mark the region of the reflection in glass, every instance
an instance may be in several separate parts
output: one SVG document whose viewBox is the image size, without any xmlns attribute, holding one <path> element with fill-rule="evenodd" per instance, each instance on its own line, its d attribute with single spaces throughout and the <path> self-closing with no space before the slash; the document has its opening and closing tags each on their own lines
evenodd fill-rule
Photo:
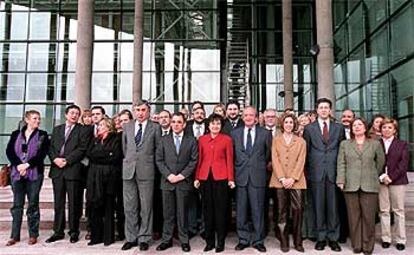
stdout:
<svg viewBox="0 0 414 255">
<path fill-rule="evenodd" d="M 23 114 L 23 106 L 21 105 L 9 105 L 5 104 L 7 105 L 0 105 L 0 116 L 2 116 L 2 121 L 0 121 L 0 134 L 10 133 L 18 128 L 18 121 L 22 120 Z M 0 153 L 0 154 L 4 154 L 5 153 Z"/>
<path fill-rule="evenodd" d="M 25 74 L 17 73 L 4 73 L 0 75 L 0 101 L 23 101 L 24 97 L 25 81 Z"/>
</svg>

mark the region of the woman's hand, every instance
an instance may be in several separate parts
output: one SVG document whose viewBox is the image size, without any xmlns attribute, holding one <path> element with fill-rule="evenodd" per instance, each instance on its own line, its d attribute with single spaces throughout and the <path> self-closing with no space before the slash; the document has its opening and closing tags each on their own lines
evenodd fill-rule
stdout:
<svg viewBox="0 0 414 255">
<path fill-rule="evenodd" d="M 194 187 L 197 189 L 199 189 L 200 185 L 200 181 L 199 180 L 195 180 L 194 183 Z"/>
<path fill-rule="evenodd" d="M 292 178 L 287 178 L 283 179 L 282 183 L 285 189 L 290 189 L 292 188 L 294 183 L 295 183 L 295 180 Z"/>
<path fill-rule="evenodd" d="M 234 181 L 228 181 L 228 186 L 231 188 L 229 189 L 234 189 L 236 186 Z"/>
<path fill-rule="evenodd" d="M 343 190 L 344 188 L 344 183 L 338 183 L 337 185 L 339 189 Z"/>
</svg>

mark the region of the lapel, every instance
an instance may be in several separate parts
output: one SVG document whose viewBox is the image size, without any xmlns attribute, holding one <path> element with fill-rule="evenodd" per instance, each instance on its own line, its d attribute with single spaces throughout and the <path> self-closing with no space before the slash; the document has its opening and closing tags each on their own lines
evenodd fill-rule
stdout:
<svg viewBox="0 0 414 255">
<path fill-rule="evenodd" d="M 245 152 L 244 139 L 244 128 L 240 128 L 239 134 L 239 138 L 237 142 L 240 143 L 241 150 L 243 153 L 247 153 Z"/>
<path fill-rule="evenodd" d="M 397 140 L 395 136 L 391 144 L 390 145 L 389 150 L 388 148 L 388 153 L 385 154 L 388 155 L 389 153 L 390 152 L 394 150 L 394 146 L 395 148 L 398 144 L 397 145 Z M 385 152 L 385 146 L 384 148 L 384 154 Z M 381 140 L 382 142 L 382 139 Z"/>
<path fill-rule="evenodd" d="M 336 128 L 336 124 L 331 120 L 330 119 L 329 130 L 329 137 L 328 144 L 332 141 L 333 141 L 334 136 L 337 130 Z"/>
<path fill-rule="evenodd" d="M 368 142 L 367 138 L 363 144 L 362 150 L 359 150 L 357 147 L 357 145 L 356 140 L 352 140 L 351 145 L 351 146 L 353 149 L 357 154 L 357 155 L 361 156 L 368 148 L 369 145 Z"/>
<path fill-rule="evenodd" d="M 144 131 L 142 138 L 139 145 L 140 146 L 142 145 L 145 140 L 146 142 L 147 137 L 149 136 L 153 129 L 153 123 L 149 120 L 147 120 L 147 124 Z"/>
<path fill-rule="evenodd" d="M 313 126 L 310 126 L 314 129 L 314 133 L 318 135 L 317 136 L 321 139 L 320 140 L 324 145 L 322 134 L 322 132 L 320 128 L 318 120 L 315 121 L 315 122 L 311 124 Z"/>
<path fill-rule="evenodd" d="M 256 146 L 258 140 L 259 134 L 261 131 L 259 126 L 256 126 L 255 129 L 255 136 L 252 150 L 252 154 L 255 150 Z"/>
<path fill-rule="evenodd" d="M 75 124 L 71 131 L 70 132 L 66 142 L 66 144 L 69 143 L 69 142 L 71 139 L 74 133 L 77 132 L 77 131 L 79 124 Z M 63 133 L 65 132 L 65 128 L 64 127 Z M 64 138 L 64 133 L 63 136 Z"/>
</svg>

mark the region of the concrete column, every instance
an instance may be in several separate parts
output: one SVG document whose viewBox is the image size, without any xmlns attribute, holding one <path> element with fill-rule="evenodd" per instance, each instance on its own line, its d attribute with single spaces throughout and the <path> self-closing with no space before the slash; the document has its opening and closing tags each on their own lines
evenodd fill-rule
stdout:
<svg viewBox="0 0 414 255">
<path fill-rule="evenodd" d="M 77 53 L 76 64 L 75 87 L 75 99 L 74 97 L 75 104 L 79 105 L 82 109 L 86 109 L 90 108 L 91 98 L 91 88 L 92 66 L 93 51 L 94 27 L 94 1 L 90 0 L 78 0 L 78 14 L 77 37 Z"/>
<path fill-rule="evenodd" d="M 289 108 L 293 108 L 294 104 L 293 85 L 293 63 L 292 40 L 292 0 L 282 0 L 282 13 L 283 19 L 282 17 L 283 31 L 283 52 L 284 74 L 284 90 L 285 94 L 284 101 L 284 105 L 285 109 Z"/>
<path fill-rule="evenodd" d="M 334 114 L 335 102 L 334 85 L 333 72 L 334 62 L 333 41 L 332 18 L 332 0 L 316 0 L 316 16 L 317 38 L 317 43 L 320 49 L 319 53 L 317 56 L 317 71 L 318 81 L 317 98 L 325 97 L 332 100 L 333 106 L 333 112 Z"/>
<path fill-rule="evenodd" d="M 137 103 L 138 101 L 142 99 L 142 71 L 143 47 L 144 17 L 144 13 L 143 0 L 135 0 L 135 8 L 134 31 L 134 47 L 133 78 L 133 86 L 132 90 L 133 96 L 133 103 Z"/>
</svg>

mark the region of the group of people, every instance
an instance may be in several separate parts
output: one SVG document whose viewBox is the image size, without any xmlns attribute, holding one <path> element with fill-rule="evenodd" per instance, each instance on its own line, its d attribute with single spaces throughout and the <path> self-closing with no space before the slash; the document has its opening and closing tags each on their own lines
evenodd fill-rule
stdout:
<svg viewBox="0 0 414 255">
<path fill-rule="evenodd" d="M 350 237 L 354 253 L 372 254 L 375 241 L 375 219 L 378 212 L 381 224 L 382 248 L 389 248 L 392 242 L 390 214 L 395 215 L 395 239 L 397 250 L 404 250 L 406 242 L 404 210 L 404 198 L 408 165 L 408 144 L 398 139 L 398 124 L 396 120 L 379 115 L 374 116 L 370 128 L 364 119 L 356 116 L 351 109 L 343 111 L 340 122 L 336 122 L 332 116 L 330 99 L 320 98 L 317 102 L 315 111 L 297 116 L 291 109 L 286 109 L 279 117 L 275 109 L 267 109 L 261 114 L 252 106 L 245 107 L 242 112 L 237 101 L 216 105 L 211 115 L 207 117 L 204 104 L 198 101 L 192 104 L 191 117 L 186 109 L 174 114 L 165 109 L 150 117 L 151 105 L 145 100 L 133 105 L 132 111 L 123 110 L 111 118 L 105 115 L 104 107 L 96 106 L 82 112 L 78 106 L 72 104 L 65 109 L 65 123 L 55 127 L 50 138 L 45 131 L 40 130 L 40 113 L 34 109 L 26 112 L 24 126 L 12 133 L 6 152 L 12 168 L 11 175 L 14 200 L 11 212 L 13 217 L 11 238 L 6 245 L 19 243 L 25 196 L 28 200 L 29 245 L 35 244 L 39 235 L 39 194 L 44 176 L 44 158 L 49 155 L 51 164 L 49 175 L 53 182 L 54 205 L 54 219 L 53 234 L 45 241 L 49 243 L 64 239 L 66 196 L 68 200 L 69 239 L 72 244 L 79 240 L 79 224 L 85 198 L 89 245 L 102 243 L 106 246 L 125 239 L 122 250 L 128 250 L 136 246 L 142 251 L 148 250 L 153 238 L 162 240 L 155 250 L 161 251 L 172 247 L 174 235 L 178 237 L 183 253 L 191 250 L 190 239 L 199 233 L 206 241 L 205 251 L 224 252 L 226 236 L 233 223 L 232 211 L 236 212 L 235 227 L 238 238 L 237 251 L 252 247 L 260 252 L 266 252 L 264 240 L 274 221 L 275 233 L 283 252 L 289 252 L 289 235 L 292 234 L 294 249 L 304 253 L 302 240 L 307 237 L 315 242 L 315 250 L 324 250 L 327 245 L 335 252 L 341 251 L 340 243 Z M 268 212 L 273 202 L 273 214 Z"/>
</svg>

